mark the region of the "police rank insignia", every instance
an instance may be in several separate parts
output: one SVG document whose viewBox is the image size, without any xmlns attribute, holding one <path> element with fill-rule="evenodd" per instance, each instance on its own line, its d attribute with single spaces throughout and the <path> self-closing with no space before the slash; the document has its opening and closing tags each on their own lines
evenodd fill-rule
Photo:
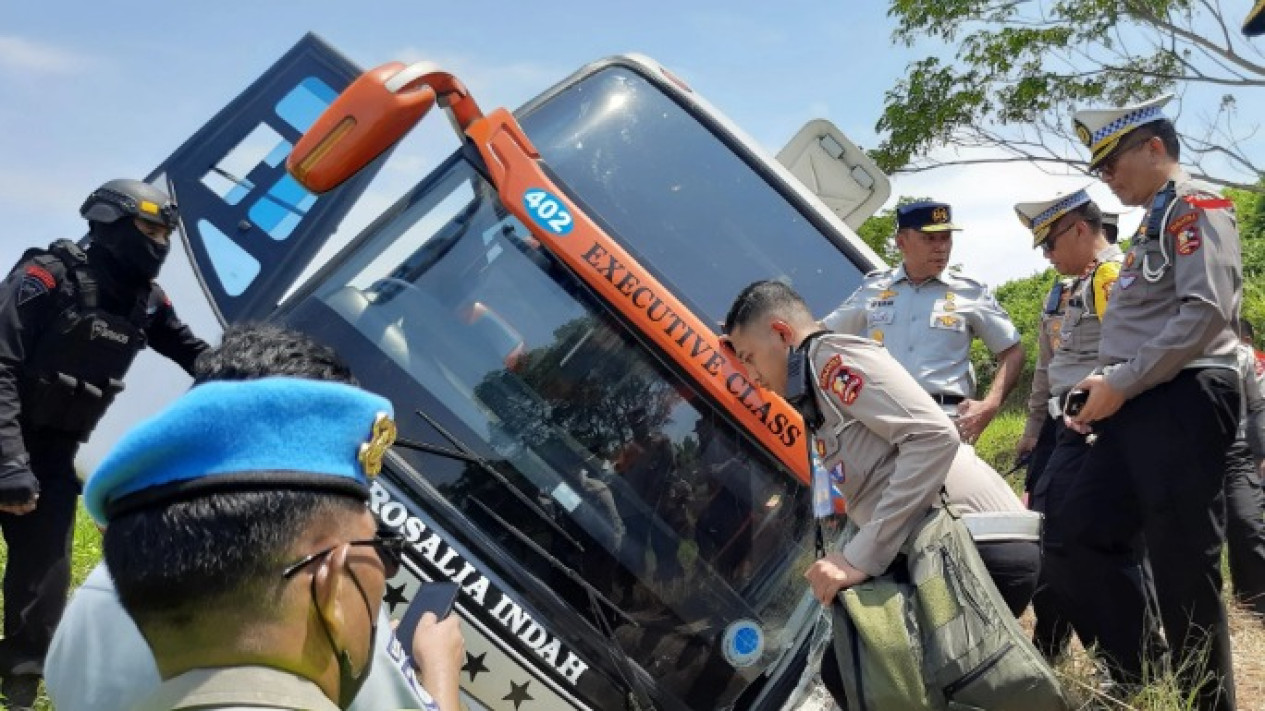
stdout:
<svg viewBox="0 0 1265 711">
<path fill-rule="evenodd" d="M 397 431 L 396 425 L 386 413 L 379 412 L 376 416 L 372 427 L 369 441 L 360 445 L 358 458 L 367 476 L 371 478 L 375 477 L 380 473 L 384 457 L 387 450 L 396 441 Z"/>
<path fill-rule="evenodd" d="M 898 294 L 898 292 L 890 289 L 885 289 L 876 297 L 880 300 L 890 300 L 895 298 Z"/>
</svg>

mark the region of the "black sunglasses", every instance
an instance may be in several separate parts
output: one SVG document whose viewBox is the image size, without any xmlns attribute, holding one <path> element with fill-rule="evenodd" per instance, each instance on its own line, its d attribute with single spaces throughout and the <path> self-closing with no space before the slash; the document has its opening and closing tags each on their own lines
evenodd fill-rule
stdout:
<svg viewBox="0 0 1265 711">
<path fill-rule="evenodd" d="M 373 547 L 383 565 L 386 578 L 394 577 L 399 571 L 401 564 L 401 556 L 406 544 L 406 539 L 396 531 L 383 531 L 371 539 L 354 540 L 345 542 L 347 546 L 358 547 L 369 546 Z M 344 543 L 340 543 L 309 555 L 298 561 L 286 567 L 283 571 L 283 578 L 291 578 L 301 569 L 305 566 L 328 555 Z"/>
</svg>

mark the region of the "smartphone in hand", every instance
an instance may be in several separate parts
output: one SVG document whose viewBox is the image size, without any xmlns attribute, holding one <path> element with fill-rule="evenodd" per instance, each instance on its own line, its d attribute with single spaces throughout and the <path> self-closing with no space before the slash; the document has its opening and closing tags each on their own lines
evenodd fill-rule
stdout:
<svg viewBox="0 0 1265 711">
<path fill-rule="evenodd" d="M 1068 393 L 1065 399 L 1063 410 L 1065 415 L 1069 417 L 1074 417 L 1079 414 L 1088 400 L 1089 394 L 1087 390 L 1073 390 Z"/>
<path fill-rule="evenodd" d="M 412 659 L 414 637 L 421 619 L 426 612 L 433 612 L 439 620 L 443 620 L 450 614 L 460 591 L 458 584 L 450 581 L 439 581 L 422 584 L 415 593 L 396 631 L 396 636 L 406 654 Z"/>
</svg>

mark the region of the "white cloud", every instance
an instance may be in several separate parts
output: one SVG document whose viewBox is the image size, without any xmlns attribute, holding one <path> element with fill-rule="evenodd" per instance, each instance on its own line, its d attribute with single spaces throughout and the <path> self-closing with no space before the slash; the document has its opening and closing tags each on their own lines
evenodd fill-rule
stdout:
<svg viewBox="0 0 1265 711">
<path fill-rule="evenodd" d="M 43 74 L 68 74 L 89 67 L 92 62 L 89 57 L 54 45 L 37 42 L 26 38 L 10 35 L 0 35 L 0 69 L 21 72 L 33 72 Z"/>
</svg>

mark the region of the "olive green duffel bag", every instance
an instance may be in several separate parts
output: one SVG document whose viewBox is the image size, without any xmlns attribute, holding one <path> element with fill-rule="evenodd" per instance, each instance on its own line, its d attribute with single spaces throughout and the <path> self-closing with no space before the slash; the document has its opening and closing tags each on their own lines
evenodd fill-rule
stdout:
<svg viewBox="0 0 1265 711">
<path fill-rule="evenodd" d="M 846 701 L 840 700 L 845 711 L 897 711 L 931 709 L 954 711 L 1068 711 L 1073 708 L 1048 665 L 1029 641 L 992 582 L 963 523 L 944 509 L 936 506 L 917 527 L 886 574 L 840 592 L 833 610 L 834 646 Z"/>
</svg>

